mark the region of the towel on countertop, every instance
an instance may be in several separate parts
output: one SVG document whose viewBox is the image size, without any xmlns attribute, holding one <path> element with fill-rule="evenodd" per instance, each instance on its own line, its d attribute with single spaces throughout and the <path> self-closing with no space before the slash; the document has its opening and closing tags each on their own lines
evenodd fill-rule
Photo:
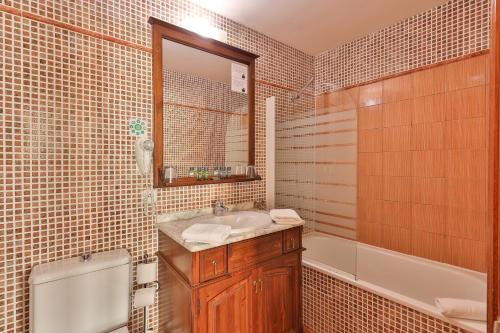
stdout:
<svg viewBox="0 0 500 333">
<path fill-rule="evenodd" d="M 464 299 L 446 298 L 435 298 L 435 303 L 438 308 L 443 315 L 447 317 L 464 319 L 473 320 L 486 321 L 487 309 L 486 303 L 482 302 Z"/>
<path fill-rule="evenodd" d="M 304 222 L 301 218 L 294 210 L 290 209 L 273 209 L 270 211 L 270 215 L 273 221 L 278 224 L 296 225 L 300 225 Z"/>
<path fill-rule="evenodd" d="M 226 238 L 230 235 L 231 230 L 231 226 L 227 225 L 213 224 L 194 224 L 184 230 L 181 235 L 182 239 L 187 242 L 193 242 L 213 244 L 220 244 L 224 242 Z"/>
</svg>

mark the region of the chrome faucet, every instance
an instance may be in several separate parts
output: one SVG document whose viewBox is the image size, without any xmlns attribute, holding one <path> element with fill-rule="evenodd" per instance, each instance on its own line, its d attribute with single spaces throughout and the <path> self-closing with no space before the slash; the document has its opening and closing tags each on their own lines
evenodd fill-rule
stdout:
<svg viewBox="0 0 500 333">
<path fill-rule="evenodd" d="M 216 201 L 213 208 L 213 212 L 215 216 L 220 216 L 225 214 L 228 210 L 229 209 L 225 206 L 223 201 L 221 200 L 217 200 L 219 201 Z"/>
</svg>

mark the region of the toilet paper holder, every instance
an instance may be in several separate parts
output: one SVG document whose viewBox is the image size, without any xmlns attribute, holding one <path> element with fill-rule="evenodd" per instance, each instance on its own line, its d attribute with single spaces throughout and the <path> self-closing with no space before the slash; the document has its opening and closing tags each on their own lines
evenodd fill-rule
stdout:
<svg viewBox="0 0 500 333">
<path fill-rule="evenodd" d="M 151 332 L 154 330 L 151 330 L 148 326 L 149 311 L 148 306 L 144 306 L 144 322 L 143 324 L 144 328 L 144 332 Z M 138 263 L 138 265 L 141 264 L 151 264 L 156 262 L 158 261 L 153 259 L 155 256 L 152 258 L 145 252 L 143 256 L 143 261 Z M 160 284 L 158 280 L 154 280 L 154 281 L 143 283 L 143 287 L 148 287 L 148 285 L 150 285 L 154 284 L 155 286 L 155 294 L 157 294 L 160 289 Z"/>
<path fill-rule="evenodd" d="M 145 265 L 157 263 L 157 260 L 155 260 L 156 256 L 151 256 L 151 257 L 145 252 L 143 256 L 143 261 L 139 263 L 138 262 L 138 266 L 142 264 L 143 265 Z M 156 292 L 158 292 L 160 289 L 160 282 L 157 280 L 151 280 L 145 283 L 137 283 L 144 286 L 145 287 L 146 287 L 152 284 L 155 284 L 156 288 Z M 157 265 L 156 268 L 157 270 Z"/>
</svg>

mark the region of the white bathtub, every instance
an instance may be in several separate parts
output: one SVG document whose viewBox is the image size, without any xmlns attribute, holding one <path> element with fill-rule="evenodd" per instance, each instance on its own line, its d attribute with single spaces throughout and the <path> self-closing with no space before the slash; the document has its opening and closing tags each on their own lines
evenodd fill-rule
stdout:
<svg viewBox="0 0 500 333">
<path fill-rule="evenodd" d="M 486 302 L 486 274 L 480 273 L 454 266 L 403 254 L 364 244 L 315 232 L 304 235 L 303 245 L 306 249 L 303 255 L 303 264 L 348 283 L 414 309 L 475 333 L 481 333 L 486 332 L 486 323 L 477 321 L 461 320 L 444 317 L 434 305 L 434 297 L 447 297 L 468 299 Z"/>
</svg>

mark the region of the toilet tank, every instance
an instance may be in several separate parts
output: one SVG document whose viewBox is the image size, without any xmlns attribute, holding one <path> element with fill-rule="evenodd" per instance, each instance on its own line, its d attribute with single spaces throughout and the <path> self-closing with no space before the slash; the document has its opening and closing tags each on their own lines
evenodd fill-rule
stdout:
<svg viewBox="0 0 500 333">
<path fill-rule="evenodd" d="M 122 249 L 106 252 L 94 253 L 85 261 L 82 256 L 34 266 L 29 279 L 30 289 L 30 333 L 100 333 L 108 332 L 126 325 L 128 320 L 130 307 L 131 270 L 130 257 L 126 250 Z"/>
</svg>

